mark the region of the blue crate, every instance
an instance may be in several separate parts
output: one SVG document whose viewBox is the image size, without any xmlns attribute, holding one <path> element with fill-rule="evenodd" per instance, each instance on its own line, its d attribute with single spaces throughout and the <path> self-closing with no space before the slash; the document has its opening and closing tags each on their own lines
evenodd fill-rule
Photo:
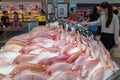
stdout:
<svg viewBox="0 0 120 80">
<path fill-rule="evenodd" d="M 28 31 L 30 31 L 35 27 L 39 25 L 40 24 L 36 21 L 32 21 L 34 22 L 28 22 Z"/>
<path fill-rule="evenodd" d="M 39 25 L 40 24 L 36 21 L 32 21 L 28 22 L 24 22 L 22 23 L 23 31 L 25 32 L 29 32 L 35 27 Z"/>
<path fill-rule="evenodd" d="M 98 29 L 98 25 L 90 25 L 89 27 L 88 25 L 88 30 L 94 32 L 96 32 Z"/>
<path fill-rule="evenodd" d="M 22 24 L 23 32 L 28 32 L 28 23 L 27 22 L 23 22 Z"/>
</svg>

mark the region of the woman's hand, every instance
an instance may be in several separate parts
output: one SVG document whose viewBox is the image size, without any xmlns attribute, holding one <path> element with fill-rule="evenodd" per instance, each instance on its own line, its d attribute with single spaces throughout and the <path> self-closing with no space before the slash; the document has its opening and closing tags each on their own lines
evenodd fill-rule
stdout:
<svg viewBox="0 0 120 80">
<path fill-rule="evenodd" d="M 83 25 L 88 26 L 89 24 L 89 22 L 85 22 L 85 24 Z"/>
<path fill-rule="evenodd" d="M 80 23 L 84 26 L 88 26 L 89 24 L 89 22 L 87 21 L 83 22 Z"/>
</svg>

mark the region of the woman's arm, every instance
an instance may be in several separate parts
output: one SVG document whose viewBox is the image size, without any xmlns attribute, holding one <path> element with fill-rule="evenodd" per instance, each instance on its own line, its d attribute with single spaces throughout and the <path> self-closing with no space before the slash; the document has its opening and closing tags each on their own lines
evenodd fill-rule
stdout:
<svg viewBox="0 0 120 80">
<path fill-rule="evenodd" d="M 114 34 L 115 38 L 115 44 L 118 44 L 119 42 L 118 43 L 119 39 L 119 32 L 120 28 L 119 23 L 119 19 L 117 15 L 114 20 L 114 24 L 115 30 L 114 28 L 115 31 L 114 32 L 115 36 Z"/>
<path fill-rule="evenodd" d="M 99 17 L 97 21 L 90 22 L 89 25 L 101 25 L 102 23 L 102 15 L 100 18 Z"/>
</svg>

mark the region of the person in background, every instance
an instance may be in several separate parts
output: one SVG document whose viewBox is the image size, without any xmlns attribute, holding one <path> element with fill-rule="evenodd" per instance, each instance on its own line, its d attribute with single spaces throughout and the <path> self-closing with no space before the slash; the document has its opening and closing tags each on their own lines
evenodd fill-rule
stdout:
<svg viewBox="0 0 120 80">
<path fill-rule="evenodd" d="M 114 15 L 115 13 L 118 17 L 120 21 L 119 11 L 118 10 L 114 10 Z M 120 35 L 120 30 L 119 33 Z M 120 25 L 120 22 L 119 23 Z"/>
<path fill-rule="evenodd" d="M 96 6 L 92 9 L 94 10 L 92 12 L 89 16 L 89 21 L 91 22 L 92 21 L 96 21 L 100 16 L 98 12 L 98 10 Z"/>
<path fill-rule="evenodd" d="M 75 21 L 77 20 L 77 16 L 75 12 L 74 13 L 74 8 L 71 8 L 70 16 L 70 20 Z"/>
<path fill-rule="evenodd" d="M 9 17 L 8 16 L 8 12 L 7 11 L 3 11 L 3 17 L 2 15 L 1 20 L 3 28 L 9 27 L 10 25 Z"/>
<path fill-rule="evenodd" d="M 45 19 L 46 14 L 44 10 L 42 9 L 41 8 L 40 15 L 41 17 L 42 15 Z M 39 25 L 45 25 L 46 23 L 46 21 L 39 21 Z"/>
<path fill-rule="evenodd" d="M 42 8 L 40 12 L 42 16 L 45 16 L 46 14 L 44 10 Z"/>
<path fill-rule="evenodd" d="M 101 7 L 100 11 L 101 15 L 99 19 L 97 21 L 89 22 L 85 22 L 84 26 L 85 25 L 97 25 L 95 24 L 101 25 L 101 40 L 100 38 L 101 41 L 104 45 L 106 49 L 110 51 L 114 46 L 118 47 L 118 45 L 119 41 L 118 43 L 119 37 L 119 21 L 118 16 L 114 14 L 112 8 L 112 4 L 111 6 L 108 2 L 104 2 L 100 4 L 100 9 Z"/>
<path fill-rule="evenodd" d="M 83 14 L 80 14 L 79 21 L 80 22 L 84 21 L 84 19 Z"/>
<path fill-rule="evenodd" d="M 115 13 L 118 17 L 120 21 L 119 11 L 118 10 L 114 10 L 114 15 Z"/>
<path fill-rule="evenodd" d="M 83 14 L 84 21 L 88 20 L 88 15 L 86 11 L 84 11 Z"/>
<path fill-rule="evenodd" d="M 13 21 L 15 22 L 13 23 L 15 27 L 20 27 L 19 16 L 17 12 L 14 12 L 14 19 L 13 17 L 14 20 Z"/>
<path fill-rule="evenodd" d="M 100 16 L 98 12 L 96 5 L 93 9 L 92 13 L 89 15 L 88 19 L 90 22 L 95 21 L 100 17 Z M 89 29 L 92 33 L 93 32 L 94 35 L 97 35 L 98 25 L 93 25 L 95 26 L 89 26 L 88 30 Z M 92 30 L 92 28 L 93 28 L 93 29 Z"/>
<path fill-rule="evenodd" d="M 118 13 L 118 10 L 114 10 L 114 14 L 118 15 L 119 11 Z"/>
</svg>

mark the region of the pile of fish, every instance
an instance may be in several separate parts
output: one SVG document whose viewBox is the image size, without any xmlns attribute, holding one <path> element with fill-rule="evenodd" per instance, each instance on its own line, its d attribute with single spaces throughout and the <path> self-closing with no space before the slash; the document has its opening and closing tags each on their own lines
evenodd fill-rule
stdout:
<svg viewBox="0 0 120 80">
<path fill-rule="evenodd" d="M 95 41 L 89 38 L 87 38 L 74 31 L 68 31 L 68 29 L 63 29 L 61 25 L 59 28 L 55 27 L 41 26 L 39 26 L 34 28 L 31 32 L 17 36 L 14 37 L 8 40 L 6 44 L 1 48 L 0 53 L 0 80 L 105 80 L 115 72 L 119 69 L 118 68 L 116 64 L 110 59 L 110 55 L 109 53 L 104 47 L 100 41 Z"/>
</svg>

